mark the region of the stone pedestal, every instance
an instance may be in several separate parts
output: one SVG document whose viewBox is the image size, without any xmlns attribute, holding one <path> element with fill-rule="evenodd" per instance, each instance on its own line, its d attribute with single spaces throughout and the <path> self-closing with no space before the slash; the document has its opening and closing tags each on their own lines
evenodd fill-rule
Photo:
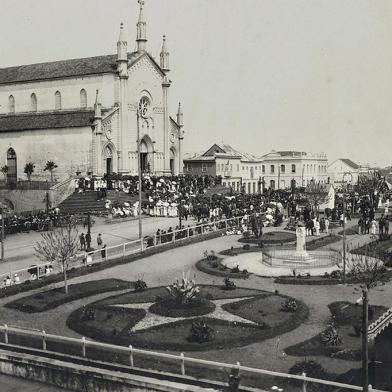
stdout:
<svg viewBox="0 0 392 392">
<path fill-rule="evenodd" d="M 296 232 L 296 251 L 297 255 L 301 255 L 302 254 L 307 255 L 306 248 L 306 231 L 305 227 L 297 227 Z"/>
</svg>

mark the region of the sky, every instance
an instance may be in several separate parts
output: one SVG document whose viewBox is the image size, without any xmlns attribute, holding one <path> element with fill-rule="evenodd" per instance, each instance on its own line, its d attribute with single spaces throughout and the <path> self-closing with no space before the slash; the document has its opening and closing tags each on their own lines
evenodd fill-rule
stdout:
<svg viewBox="0 0 392 392">
<path fill-rule="evenodd" d="M 145 0 L 145 15 L 147 22 L 148 51 L 158 59 L 162 36 L 166 33 L 170 57 L 172 87 L 169 92 L 171 113 L 175 115 L 178 103 L 182 103 L 185 126 L 184 148 L 188 152 L 204 151 L 215 142 L 231 144 L 234 148 L 260 156 L 274 150 L 297 150 L 327 154 L 330 161 L 339 158 L 349 158 L 359 163 L 392 165 L 392 44 L 392 0 Z M 124 22 L 129 48 L 134 49 L 138 8 L 137 0 L 0 0 L 0 67 L 115 53 L 120 21 Z"/>
</svg>

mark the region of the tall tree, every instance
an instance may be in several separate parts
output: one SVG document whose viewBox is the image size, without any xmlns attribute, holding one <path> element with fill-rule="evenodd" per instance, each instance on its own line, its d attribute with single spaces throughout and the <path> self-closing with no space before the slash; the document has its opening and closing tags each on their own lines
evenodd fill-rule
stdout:
<svg viewBox="0 0 392 392">
<path fill-rule="evenodd" d="M 24 172 L 26 175 L 28 179 L 28 181 L 31 181 L 31 176 L 33 173 L 35 168 L 35 164 L 32 162 L 27 162 L 24 168 Z"/>
<path fill-rule="evenodd" d="M 365 174 L 359 176 L 358 180 L 358 184 L 356 186 L 356 190 L 360 196 L 365 196 L 363 195 L 367 195 L 373 208 L 375 209 L 378 207 L 379 197 L 389 190 L 384 176 L 383 178 L 378 171 L 369 173 Z"/>
<path fill-rule="evenodd" d="M 314 210 L 315 213 L 318 214 L 320 205 L 328 202 L 330 198 L 328 190 L 328 184 L 317 183 L 313 180 L 305 187 L 305 197 L 308 202 Z"/>
<path fill-rule="evenodd" d="M 44 171 L 49 171 L 50 173 L 51 178 L 51 182 L 53 182 L 53 174 L 54 170 L 58 167 L 56 163 L 53 161 L 47 161 L 45 166 Z"/>
<path fill-rule="evenodd" d="M 61 265 L 64 279 L 64 289 L 66 294 L 68 294 L 68 289 L 67 272 L 70 260 L 77 254 L 79 242 L 78 241 L 78 232 L 75 221 L 71 218 L 64 227 L 58 228 L 53 231 L 41 234 L 42 240 L 37 242 L 34 248 L 37 256 L 42 260 L 49 262 L 57 262 Z"/>
</svg>

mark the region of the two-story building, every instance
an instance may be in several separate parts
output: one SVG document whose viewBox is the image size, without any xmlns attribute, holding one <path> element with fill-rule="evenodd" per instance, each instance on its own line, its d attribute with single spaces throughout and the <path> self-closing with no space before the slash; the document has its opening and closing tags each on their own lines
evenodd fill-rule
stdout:
<svg viewBox="0 0 392 392">
<path fill-rule="evenodd" d="M 261 157 L 262 161 L 262 169 L 260 174 L 262 177 L 265 188 L 278 189 L 283 189 L 290 188 L 293 180 L 298 187 L 307 185 L 313 180 L 318 183 L 327 183 L 328 176 L 327 173 L 327 156 L 324 154 L 311 154 L 306 152 L 290 151 L 273 151 Z"/>
<path fill-rule="evenodd" d="M 250 194 L 261 192 L 261 160 L 256 158 L 250 154 L 240 152 L 229 145 L 223 144 L 215 144 L 202 154 L 194 154 L 184 159 L 184 174 L 222 176 L 223 179 L 222 184 L 231 188 L 235 191 L 243 191 Z"/>
</svg>

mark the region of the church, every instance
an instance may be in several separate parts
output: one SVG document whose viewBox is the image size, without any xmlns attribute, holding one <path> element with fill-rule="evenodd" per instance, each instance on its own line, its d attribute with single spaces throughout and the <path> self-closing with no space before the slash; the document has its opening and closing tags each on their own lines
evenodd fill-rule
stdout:
<svg viewBox="0 0 392 392">
<path fill-rule="evenodd" d="M 56 163 L 55 180 L 60 181 L 78 174 L 102 176 L 106 174 L 116 173 L 126 175 L 136 175 L 138 171 L 138 138 L 139 134 L 141 168 L 143 172 L 158 175 L 182 174 L 183 115 L 180 103 L 175 118 L 169 115 L 168 98 L 171 82 L 169 78 L 169 53 L 164 35 L 158 64 L 147 49 L 146 21 L 143 14 L 144 0 L 138 0 L 140 10 L 137 24 L 136 51 L 130 53 L 122 24 L 120 30 L 116 54 L 10 67 L 0 69 L 0 167 L 6 167 L 4 173 L 8 184 L 27 179 L 23 169 L 28 162 L 36 165 L 31 180 L 48 180 L 48 174 L 44 169 L 47 161 Z"/>
</svg>

